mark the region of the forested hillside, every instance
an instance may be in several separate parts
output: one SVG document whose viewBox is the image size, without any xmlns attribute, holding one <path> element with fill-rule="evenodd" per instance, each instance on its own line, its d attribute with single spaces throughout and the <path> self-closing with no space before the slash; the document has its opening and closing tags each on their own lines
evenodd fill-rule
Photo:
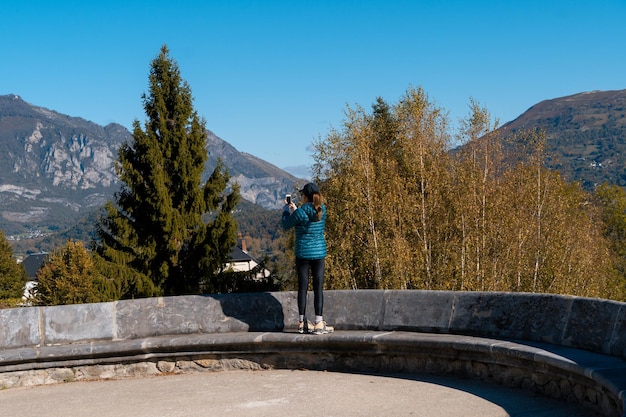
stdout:
<svg viewBox="0 0 626 417">
<path fill-rule="evenodd" d="M 544 132 L 546 140 L 546 166 L 563 174 L 568 180 L 581 182 L 585 189 L 590 190 L 597 185 L 605 182 L 626 187 L 626 89 L 617 91 L 598 91 L 582 93 L 543 101 L 533 106 L 517 118 L 498 129 L 498 134 L 505 138 L 527 130 Z"/>
</svg>

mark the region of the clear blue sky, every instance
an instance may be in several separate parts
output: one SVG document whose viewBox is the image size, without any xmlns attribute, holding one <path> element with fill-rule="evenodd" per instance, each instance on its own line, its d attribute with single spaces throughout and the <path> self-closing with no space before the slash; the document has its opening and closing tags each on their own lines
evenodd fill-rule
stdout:
<svg viewBox="0 0 626 417">
<path fill-rule="evenodd" d="M 422 87 L 432 100 L 449 111 L 453 122 L 468 115 L 470 97 L 487 108 L 502 124 L 515 118 L 537 102 L 586 91 L 626 89 L 626 0 L 570 1 L 529 0 L 525 1 L 293 0 L 153 1 L 13 1 L 4 3 L 0 15 L 0 94 L 17 94 L 29 103 L 102 124 L 116 122 L 130 128 L 133 120 L 145 121 L 140 95 L 147 91 L 149 65 L 165 43 L 193 92 L 195 109 L 207 120 L 207 128 L 237 148 L 283 168 L 311 164 L 311 143 L 334 127 L 340 128 L 346 106 L 360 106 L 369 111 L 377 96 L 393 104 L 411 87 Z"/>
</svg>

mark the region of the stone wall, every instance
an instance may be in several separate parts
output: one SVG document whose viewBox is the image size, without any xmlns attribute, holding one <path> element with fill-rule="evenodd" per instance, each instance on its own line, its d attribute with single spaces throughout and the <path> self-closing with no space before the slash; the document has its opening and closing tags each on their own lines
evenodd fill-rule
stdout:
<svg viewBox="0 0 626 417">
<path fill-rule="evenodd" d="M 19 308 L 0 310 L 0 388 L 93 379 L 214 370 L 295 368 L 349 371 L 436 373 L 478 378 L 597 408 L 605 415 L 626 416 L 626 304 L 613 301 L 543 294 L 429 291 L 326 291 L 324 318 L 338 330 L 326 336 L 299 335 L 295 331 L 297 320 L 296 292 L 166 297 L 64 306 Z M 313 314 L 311 293 L 307 308 L 311 319 Z"/>
<path fill-rule="evenodd" d="M 464 335 L 543 342 L 582 349 L 626 359 L 626 304 L 613 301 L 544 294 L 431 291 L 396 291 L 356 290 L 356 291 L 325 291 L 325 319 L 339 330 L 369 330 L 384 331 L 397 330 Z M 266 293 L 164 297 L 78 305 L 19 308 L 0 310 L 0 350 L 34 346 L 46 346 L 104 340 L 119 341 L 166 335 L 235 332 L 271 332 L 294 328 L 297 321 L 295 292 Z M 311 318 L 313 314 L 312 297 L 310 293 L 308 310 Z"/>
</svg>

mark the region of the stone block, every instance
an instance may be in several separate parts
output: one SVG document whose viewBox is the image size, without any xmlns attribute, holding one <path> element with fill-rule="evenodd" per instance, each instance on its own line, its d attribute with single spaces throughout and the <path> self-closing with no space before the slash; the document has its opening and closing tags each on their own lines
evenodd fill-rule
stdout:
<svg viewBox="0 0 626 417">
<path fill-rule="evenodd" d="M 259 331 L 271 331 L 282 330 L 284 323 L 283 307 L 276 297 L 268 293 L 255 293 L 253 294 L 233 294 L 198 296 L 168 297 L 121 301 L 117 303 L 116 321 L 117 335 L 118 339 L 128 339 L 166 335 L 184 334 Z"/>
<path fill-rule="evenodd" d="M 582 298 L 574 298 L 572 303 L 568 321 L 561 343 L 566 346 L 580 348 L 602 353 L 610 353 L 610 342 L 614 335 L 614 331 L 618 314 L 623 304 L 616 302 L 605 300 Z"/>
<path fill-rule="evenodd" d="M 615 323 L 610 340 L 608 349 L 610 354 L 616 356 L 626 359 L 626 303 L 621 303 L 619 310 L 617 313 Z"/>
<path fill-rule="evenodd" d="M 380 315 L 383 322 L 382 330 L 400 330 L 442 333 L 448 333 L 454 298 L 454 293 L 442 291 L 405 290 L 407 291 L 384 291 L 384 312 Z"/>
<path fill-rule="evenodd" d="M 288 328 L 296 328 L 298 321 L 297 292 L 293 291 L 286 291 L 282 292 L 274 292 L 270 293 L 273 298 L 280 303 L 282 307 L 283 329 Z M 309 312 L 313 313 L 312 300 L 312 296 L 310 296 L 311 302 Z M 280 318 L 280 314 L 276 311 L 278 321 Z"/>
<path fill-rule="evenodd" d="M 68 368 L 58 368 L 50 371 L 48 377 L 52 382 L 47 383 L 60 382 L 71 382 L 75 380 L 75 375 L 73 370 Z"/>
<path fill-rule="evenodd" d="M 39 327 L 40 309 L 36 307 L 21 308 L 0 309 L 0 349 L 9 349 L 28 346 L 35 346 L 41 343 L 39 332 Z"/>
<path fill-rule="evenodd" d="M 10 349 L 4 350 L 0 349 L 0 362 L 2 365 L 9 364 L 17 364 L 29 361 L 35 362 L 39 359 L 38 350 L 36 347 L 20 347 L 22 348 Z M 0 365 L 0 370 L 2 367 Z"/>
<path fill-rule="evenodd" d="M 375 330 L 380 329 L 383 323 L 384 291 L 364 290 L 335 290 L 335 291 L 324 291 L 324 318 L 330 325 L 334 326 L 339 330 Z M 313 306 L 313 298 L 311 294 L 307 308 L 307 312 L 312 312 L 307 316 L 312 318 L 314 313 Z"/>
<path fill-rule="evenodd" d="M 450 326 L 450 333 L 467 334 L 498 338 L 537 341 L 559 344 L 565 327 L 567 323 L 567 317 L 572 301 L 571 297 L 546 294 L 490 293 L 480 292 L 460 292 L 455 294 L 454 311 Z"/>
<path fill-rule="evenodd" d="M 159 372 L 166 373 L 170 373 L 174 371 L 175 369 L 175 362 L 171 361 L 158 361 L 157 364 L 157 368 Z"/>
<path fill-rule="evenodd" d="M 222 294 L 200 297 L 203 298 L 211 298 L 219 303 L 223 313 L 227 317 L 232 320 L 231 325 L 237 325 L 237 330 L 234 329 L 229 331 L 249 331 L 253 332 L 272 331 L 282 331 L 285 326 L 285 319 L 283 307 L 279 298 L 281 293 L 244 293 L 242 294 Z M 238 324 L 243 324 L 243 328 Z M 289 297 L 283 299 L 289 299 Z"/>
<path fill-rule="evenodd" d="M 114 303 L 95 303 L 91 304 L 81 304 L 46 307 L 42 309 L 43 321 L 43 338 L 42 343 L 46 345 L 65 344 L 87 341 L 102 340 L 111 340 L 114 334 L 113 323 L 113 319 Z"/>
</svg>

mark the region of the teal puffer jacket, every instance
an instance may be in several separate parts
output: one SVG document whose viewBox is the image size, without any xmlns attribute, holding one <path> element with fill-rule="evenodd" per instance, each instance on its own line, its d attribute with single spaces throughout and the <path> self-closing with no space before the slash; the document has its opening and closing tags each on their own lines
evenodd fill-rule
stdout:
<svg viewBox="0 0 626 417">
<path fill-rule="evenodd" d="M 306 203 L 290 214 L 286 205 L 282 215 L 282 226 L 285 231 L 295 226 L 295 257 L 302 259 L 308 259 L 313 260 L 325 258 L 326 254 L 326 243 L 324 234 L 326 218 L 326 207 L 322 204 L 322 218 L 317 221 L 317 214 L 312 203 Z"/>
</svg>

